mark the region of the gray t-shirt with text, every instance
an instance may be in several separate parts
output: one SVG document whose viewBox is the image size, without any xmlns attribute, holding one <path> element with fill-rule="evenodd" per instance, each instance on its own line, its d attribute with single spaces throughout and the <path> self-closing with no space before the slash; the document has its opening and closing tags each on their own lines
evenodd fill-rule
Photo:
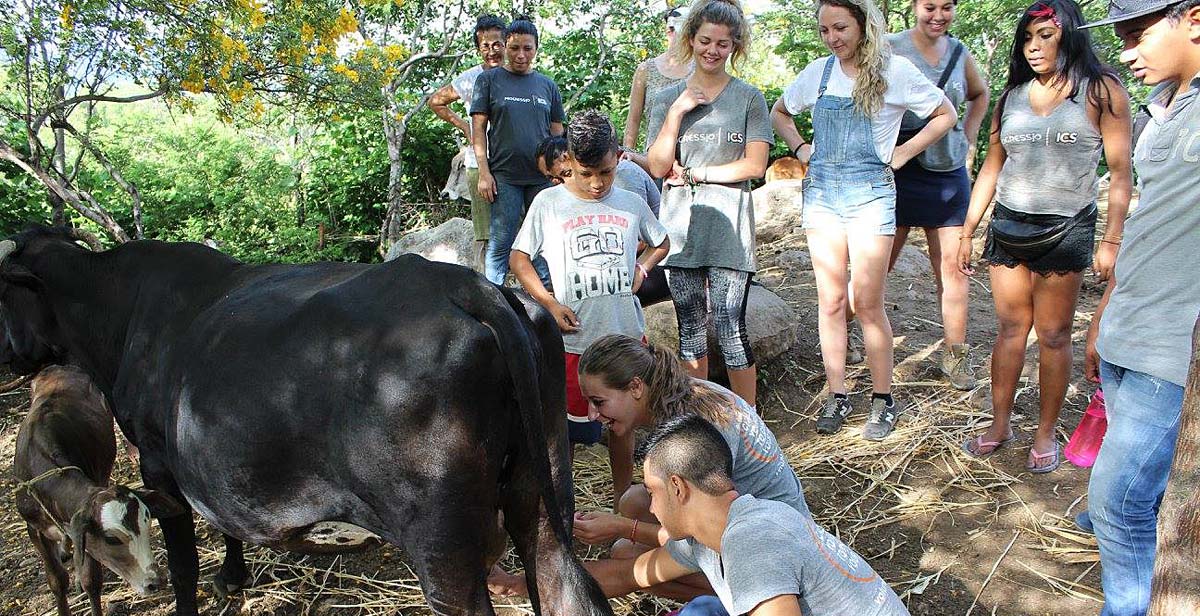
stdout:
<svg viewBox="0 0 1200 616">
<path fill-rule="evenodd" d="M 476 80 L 470 110 L 471 115 L 483 114 L 488 116 L 488 163 L 490 171 L 498 181 L 515 185 L 537 185 L 547 181 L 536 165 L 535 153 L 539 144 L 550 135 L 550 123 L 563 123 L 565 118 L 560 91 L 554 81 L 535 71 L 525 74 L 517 74 L 502 67 L 482 72 Z"/>
<path fill-rule="evenodd" d="M 666 231 L 649 210 L 644 201 L 632 193 L 615 187 L 600 200 L 582 199 L 572 194 L 566 186 L 561 185 L 541 191 L 534 199 L 512 247 L 533 257 L 543 256 L 546 260 L 557 301 L 571 308 L 579 319 L 579 331 L 562 334 L 566 352 L 580 354 L 599 337 L 610 334 L 622 334 L 641 339 L 645 328 L 640 302 L 632 292 L 639 238 L 652 246 L 659 246 L 666 237 Z"/>
<path fill-rule="evenodd" d="M 671 238 L 670 254 L 663 263 L 667 266 L 696 268 L 713 266 L 755 273 L 754 216 L 749 180 L 734 184 L 701 183 L 694 187 L 665 185 L 660 217 Z M 747 143 L 755 142 L 774 143 L 774 135 L 765 98 L 759 90 L 740 79 L 732 78 L 722 92 L 708 104 L 700 106 L 685 115 L 681 123 L 676 150 L 676 159 L 682 166 L 695 168 L 727 164 L 744 158 Z M 666 117 L 666 111 L 686 87 L 685 81 L 660 91 L 654 100 L 648 135 L 657 136 Z"/>
<path fill-rule="evenodd" d="M 1101 319 L 1096 351 L 1107 362 L 1185 387 L 1192 354 L 1192 331 L 1200 312 L 1200 277 L 1195 268 L 1200 259 L 1200 75 L 1195 76 L 1168 112 L 1164 104 L 1174 92 L 1170 86 L 1159 86 L 1152 95 L 1148 107 L 1152 118 L 1136 144 L 1133 160 L 1139 183 L 1139 202 L 1128 217 L 1114 272 L 1116 285 Z"/>
<path fill-rule="evenodd" d="M 746 614 L 765 601 L 784 595 L 797 595 L 802 613 L 807 615 L 904 616 L 910 614 L 892 589 L 857 553 L 818 526 L 811 518 L 781 503 L 743 495 L 732 502 L 719 553 L 693 539 L 671 542 L 665 547 L 673 559 L 685 567 L 703 572 L 726 610 L 733 616 Z"/>
</svg>

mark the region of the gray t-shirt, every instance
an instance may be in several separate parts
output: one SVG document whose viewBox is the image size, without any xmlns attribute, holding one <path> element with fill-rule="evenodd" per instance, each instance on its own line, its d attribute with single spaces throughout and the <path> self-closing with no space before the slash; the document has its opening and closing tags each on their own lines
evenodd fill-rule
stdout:
<svg viewBox="0 0 1200 616">
<path fill-rule="evenodd" d="M 645 202 L 632 193 L 615 187 L 603 198 L 595 201 L 578 198 L 562 185 L 540 191 L 534 199 L 512 247 L 533 257 L 543 256 L 548 265 L 556 299 L 573 310 L 579 320 L 579 330 L 573 333 L 562 333 L 566 352 L 580 354 L 597 338 L 610 334 L 622 334 L 636 338 L 642 338 L 645 326 L 640 303 L 632 291 L 639 238 L 653 246 L 659 246 L 666 237 L 666 231 L 649 210 Z"/>
<path fill-rule="evenodd" d="M 476 81 L 469 113 L 488 115 L 488 161 L 490 170 L 497 181 L 517 185 L 537 185 L 546 181 L 536 165 L 535 154 L 538 145 L 550 135 L 550 123 L 562 123 L 565 118 L 560 91 L 556 84 L 549 78 L 535 71 L 525 74 L 515 74 L 502 67 L 482 72 Z"/>
<path fill-rule="evenodd" d="M 1192 331 L 1200 311 L 1200 277 L 1195 270 L 1200 256 L 1200 137 L 1200 74 L 1188 83 L 1189 90 L 1179 96 L 1169 114 L 1164 106 L 1173 93 L 1170 86 L 1157 88 L 1151 96 L 1150 119 L 1135 148 L 1134 165 L 1139 181 L 1139 202 L 1127 219 L 1115 271 L 1116 286 L 1101 319 L 1097 350 L 1101 357 L 1110 363 L 1184 386 L 1190 364 Z"/>
<path fill-rule="evenodd" d="M 731 421 L 724 425 L 714 424 L 729 445 L 733 460 L 733 480 L 738 493 L 752 495 L 758 498 L 781 502 L 808 516 L 812 515 L 806 503 L 800 481 L 782 453 L 775 436 L 757 413 L 741 398 L 720 385 L 699 379 L 694 380 L 700 384 L 720 393 L 734 402 Z"/>
<path fill-rule="evenodd" d="M 703 183 L 694 187 L 665 185 L 660 216 L 671 237 L 670 253 L 664 263 L 668 266 L 697 268 L 714 266 L 755 273 L 754 214 L 749 180 L 734 184 Z M 757 141 L 773 144 L 774 136 L 764 96 L 757 88 L 733 77 L 723 91 L 709 104 L 700 106 L 685 115 L 681 123 L 675 159 L 684 167 L 700 167 L 720 165 L 736 161 L 744 157 L 746 144 Z M 686 87 L 685 81 L 660 91 L 654 100 L 655 111 L 651 115 L 647 135 L 657 135 L 666 116 L 666 111 Z"/>
<path fill-rule="evenodd" d="M 639 165 L 627 159 L 623 159 L 618 163 L 614 185 L 619 188 L 632 192 L 642 198 L 656 218 L 659 217 L 661 196 L 660 190 L 648 173 Z"/>
<path fill-rule="evenodd" d="M 484 69 L 481 65 L 475 65 L 454 78 L 450 85 L 469 112 L 472 102 L 475 82 Z M 478 166 L 473 148 L 468 147 L 463 158 L 464 166 L 469 169 L 474 169 Z M 468 117 L 468 133 L 473 132 L 473 127 Z"/>
<path fill-rule="evenodd" d="M 956 110 L 960 111 L 959 120 L 947 134 L 929 146 L 916 157 L 918 164 L 930 171 L 952 171 L 965 165 L 969 145 L 964 133 L 962 106 L 966 99 L 967 87 L 965 68 L 968 55 L 965 48 L 957 59 L 943 88 L 944 93 Z M 936 65 L 930 65 L 913 43 L 911 29 L 888 35 L 894 54 L 907 58 L 931 82 L 936 85 L 945 71 L 956 46 L 963 44 L 955 38 L 948 37 L 948 46 Z M 903 116 L 901 130 L 914 130 L 924 126 L 926 120 L 909 111 Z"/>
<path fill-rule="evenodd" d="M 996 200 L 1010 209 L 1029 214 L 1051 214 L 1063 216 L 1073 216 L 1094 202 L 1098 193 L 1097 167 L 1102 151 L 1101 134 L 1088 116 L 1087 99 L 1088 82 L 1080 82 L 1076 100 L 1065 99 L 1047 117 L 1035 114 L 1029 103 L 1030 82 L 1017 86 L 1006 97 L 1000 125 L 1000 140 L 1007 156 L 996 184 Z"/>
<path fill-rule="evenodd" d="M 733 616 L 746 614 L 765 601 L 784 595 L 797 595 L 802 613 L 814 616 L 840 614 L 859 616 L 907 616 L 909 612 L 891 588 L 857 553 L 818 526 L 812 519 L 781 503 L 743 495 L 734 500 L 731 506 L 719 553 L 693 539 L 668 543 L 666 547 L 672 558 L 682 566 L 703 572 L 727 611 Z"/>
</svg>

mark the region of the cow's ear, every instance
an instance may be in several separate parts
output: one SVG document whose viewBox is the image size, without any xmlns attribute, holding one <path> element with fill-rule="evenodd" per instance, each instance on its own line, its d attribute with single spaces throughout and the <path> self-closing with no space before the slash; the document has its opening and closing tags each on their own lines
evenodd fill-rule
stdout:
<svg viewBox="0 0 1200 616">
<path fill-rule="evenodd" d="M 146 505 L 153 517 L 158 519 L 175 517 L 187 513 L 187 509 L 175 499 L 161 492 L 154 490 L 142 489 L 134 490 L 135 495 Z"/>
<path fill-rule="evenodd" d="M 0 279 L 9 284 L 16 286 L 25 287 L 36 291 L 43 289 L 43 284 L 40 279 L 25 267 L 17 265 L 12 265 L 0 271 Z"/>
</svg>

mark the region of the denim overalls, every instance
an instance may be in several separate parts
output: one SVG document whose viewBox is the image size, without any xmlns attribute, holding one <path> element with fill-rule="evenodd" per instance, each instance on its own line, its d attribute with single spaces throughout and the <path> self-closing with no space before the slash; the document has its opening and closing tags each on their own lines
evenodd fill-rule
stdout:
<svg viewBox="0 0 1200 616">
<path fill-rule="evenodd" d="M 830 56 L 824 68 L 816 102 L 812 110 L 814 142 L 813 153 L 803 185 L 803 223 L 805 228 L 834 228 L 864 230 L 879 235 L 895 235 L 895 183 L 891 167 L 880 159 L 875 147 L 871 120 L 854 108 L 854 99 L 824 94 L 836 57 Z"/>
</svg>

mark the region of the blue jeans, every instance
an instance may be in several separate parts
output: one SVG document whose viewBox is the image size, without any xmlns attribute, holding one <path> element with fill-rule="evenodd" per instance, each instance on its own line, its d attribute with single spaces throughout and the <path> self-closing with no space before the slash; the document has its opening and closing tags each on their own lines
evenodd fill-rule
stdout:
<svg viewBox="0 0 1200 616">
<path fill-rule="evenodd" d="M 1088 515 L 1098 541 L 1102 567 L 1101 578 L 1105 601 L 1101 616 L 1141 616 L 1148 610 L 1156 546 L 1156 518 L 1173 460 L 1181 413 L 1183 388 L 1177 384 L 1102 361 L 1100 371 L 1107 408 L 1108 428 L 1090 477 Z"/>
<path fill-rule="evenodd" d="M 537 194 L 552 184 L 549 182 L 533 185 L 519 185 L 506 183 L 496 180 L 497 192 L 495 201 L 491 204 L 489 241 L 485 261 L 485 275 L 488 280 L 502 286 L 509 271 L 509 259 L 512 246 L 522 223 L 525 212 Z M 547 289 L 551 288 L 549 272 L 545 259 L 539 256 L 532 261 L 536 271 Z"/>
<path fill-rule="evenodd" d="M 678 611 L 677 616 L 730 616 L 724 608 L 717 597 L 713 595 L 706 595 L 695 598 Z"/>
</svg>

